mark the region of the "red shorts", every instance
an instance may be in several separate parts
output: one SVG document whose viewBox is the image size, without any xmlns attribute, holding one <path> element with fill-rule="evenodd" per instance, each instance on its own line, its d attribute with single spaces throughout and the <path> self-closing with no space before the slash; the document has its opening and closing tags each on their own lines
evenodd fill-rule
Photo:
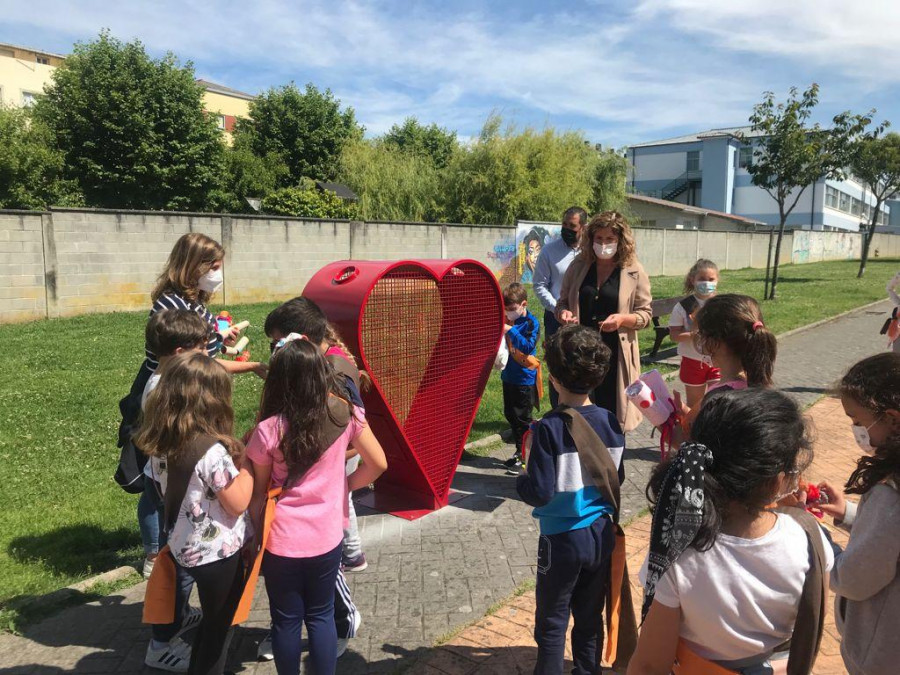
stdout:
<svg viewBox="0 0 900 675">
<path fill-rule="evenodd" d="M 695 386 L 703 386 L 710 382 L 716 381 L 720 379 L 720 370 L 702 361 L 683 356 L 680 368 L 680 381 L 686 385 Z"/>
</svg>

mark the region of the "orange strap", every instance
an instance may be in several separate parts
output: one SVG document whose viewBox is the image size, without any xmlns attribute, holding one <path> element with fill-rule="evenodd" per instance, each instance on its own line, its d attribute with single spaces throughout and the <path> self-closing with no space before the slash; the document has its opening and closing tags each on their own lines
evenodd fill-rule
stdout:
<svg viewBox="0 0 900 675">
<path fill-rule="evenodd" d="M 175 613 L 175 593 L 176 579 L 175 562 L 171 555 L 169 546 L 167 544 L 159 553 L 155 560 L 152 572 L 145 591 L 145 597 L 142 618 L 142 623 L 155 624 L 170 624 L 174 621 Z"/>
<path fill-rule="evenodd" d="M 627 568 L 626 555 L 626 543 L 624 530 L 616 522 L 615 541 L 611 563 L 611 574 L 609 590 L 607 598 L 607 638 L 605 644 L 604 661 L 609 664 L 619 666 L 626 664 L 634 651 L 636 640 L 636 630 L 630 584 Z M 622 663 L 616 663 L 621 656 Z"/>
<path fill-rule="evenodd" d="M 680 639 L 676 651 L 676 660 L 672 670 L 673 675 L 735 675 L 737 671 L 726 668 L 704 658 L 698 655 L 690 649 L 684 641 Z"/>
<path fill-rule="evenodd" d="M 506 340 L 510 356 L 522 367 L 529 370 L 537 370 L 536 377 L 537 396 L 539 401 L 543 399 L 544 392 L 543 388 L 542 365 L 540 360 L 536 356 L 528 355 L 512 346 L 510 339 L 507 336 Z"/>
<path fill-rule="evenodd" d="M 264 510 L 262 529 L 262 536 L 257 538 L 258 542 L 258 547 L 251 551 L 253 561 L 248 573 L 243 592 L 231 625 L 237 625 L 248 620 L 252 605 L 259 576 L 260 569 L 268 538 L 275 515 L 275 509 L 278 499 L 282 492 L 282 487 L 269 490 Z"/>
</svg>

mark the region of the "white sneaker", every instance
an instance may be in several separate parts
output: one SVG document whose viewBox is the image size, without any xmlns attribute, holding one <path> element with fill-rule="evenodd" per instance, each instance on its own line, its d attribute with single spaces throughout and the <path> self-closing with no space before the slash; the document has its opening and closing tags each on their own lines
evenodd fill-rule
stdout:
<svg viewBox="0 0 900 675">
<path fill-rule="evenodd" d="M 182 624 L 175 637 L 181 636 L 184 633 L 197 626 L 203 618 L 203 613 L 201 609 L 196 607 L 188 607 L 188 610 L 186 614 L 182 619 Z"/>
<path fill-rule="evenodd" d="M 274 658 L 274 654 L 272 646 L 272 639 L 271 632 L 269 632 L 260 643 L 258 647 L 257 656 L 257 661 L 272 661 Z"/>
<path fill-rule="evenodd" d="M 179 638 L 175 637 L 164 647 L 153 649 L 152 642 L 148 646 L 145 658 L 145 665 L 151 668 L 179 673 L 186 673 L 189 667 L 191 648 L 188 644 Z"/>
<path fill-rule="evenodd" d="M 143 564 L 142 575 L 145 580 L 150 578 L 152 571 L 154 566 L 155 558 L 145 558 Z"/>
</svg>

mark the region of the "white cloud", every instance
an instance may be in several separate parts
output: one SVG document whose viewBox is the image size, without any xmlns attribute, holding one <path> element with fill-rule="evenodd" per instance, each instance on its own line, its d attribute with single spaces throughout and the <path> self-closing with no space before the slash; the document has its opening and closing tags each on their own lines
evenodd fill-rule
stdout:
<svg viewBox="0 0 900 675">
<path fill-rule="evenodd" d="M 828 1 L 777 3 L 772 0 L 643 0 L 629 16 L 602 1 L 578 14 L 553 8 L 526 21 L 507 21 L 502 7 L 455 13 L 449 4 L 438 12 L 414 3 L 367 3 L 351 0 L 263 0 L 251 3 L 229 0 L 213 5 L 198 0 L 121 3 L 114 5 L 96 0 L 75 3 L 52 0 L 36 4 L 16 3 L 5 9 L 4 22 L 35 35 L 49 34 L 70 39 L 90 39 L 104 26 L 123 39 L 139 37 L 154 51 L 170 50 L 194 62 L 206 77 L 252 93 L 292 79 L 331 87 L 374 134 L 411 115 L 474 135 L 492 108 L 527 121 L 583 126 L 591 138 L 608 144 L 643 140 L 677 131 L 743 123 L 763 89 L 783 90 L 791 83 L 789 72 L 769 73 L 745 66 L 743 53 L 752 52 L 790 59 L 805 59 L 843 70 L 864 57 L 842 54 L 850 49 L 861 54 L 872 22 L 849 16 L 860 9 Z M 886 21 L 876 34 L 897 33 L 897 26 Z M 888 43 L 879 54 L 900 48 Z M 889 9 L 894 21 L 900 10 Z"/>
</svg>

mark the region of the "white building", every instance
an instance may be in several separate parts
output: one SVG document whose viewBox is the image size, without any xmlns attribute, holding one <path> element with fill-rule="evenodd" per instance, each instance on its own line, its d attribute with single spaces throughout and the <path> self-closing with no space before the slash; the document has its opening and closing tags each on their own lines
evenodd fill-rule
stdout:
<svg viewBox="0 0 900 675">
<path fill-rule="evenodd" d="M 710 130 L 700 133 L 630 146 L 628 156 L 632 166 L 628 187 L 630 192 L 745 217 L 751 220 L 776 225 L 780 222 L 777 203 L 766 191 L 753 185 L 747 167 L 752 161 L 752 147 L 741 143 L 737 135 L 754 136 L 750 126 Z M 842 181 L 821 179 L 806 188 L 787 220 L 787 226 L 794 229 L 858 231 L 861 224 L 868 222 L 875 200 L 861 183 L 850 177 Z M 879 223 L 885 226 L 889 220 L 890 207 L 884 206 Z"/>
</svg>

